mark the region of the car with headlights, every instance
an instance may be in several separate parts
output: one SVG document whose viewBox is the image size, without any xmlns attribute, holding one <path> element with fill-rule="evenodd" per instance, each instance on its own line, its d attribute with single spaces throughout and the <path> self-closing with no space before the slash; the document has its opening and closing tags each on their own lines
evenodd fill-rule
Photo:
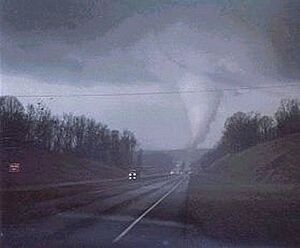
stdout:
<svg viewBox="0 0 300 248">
<path fill-rule="evenodd" d="M 133 181 L 137 180 L 139 176 L 137 170 L 131 170 L 128 174 L 128 180 Z"/>
</svg>

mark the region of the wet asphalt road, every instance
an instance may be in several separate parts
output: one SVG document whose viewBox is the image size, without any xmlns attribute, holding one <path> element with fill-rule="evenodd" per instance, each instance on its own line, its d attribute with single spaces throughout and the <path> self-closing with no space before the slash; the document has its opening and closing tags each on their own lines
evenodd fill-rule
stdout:
<svg viewBox="0 0 300 248">
<path fill-rule="evenodd" d="M 7 220 L 3 223 L 2 238 L 2 246 L 8 248 L 21 247 L 93 247 L 190 247 L 189 228 L 185 223 L 185 207 L 187 194 L 188 176 L 177 176 L 141 180 L 137 182 L 112 182 L 99 185 L 95 184 L 87 188 L 82 192 L 71 191 L 53 198 L 35 202 L 18 207 L 13 214 L 9 213 L 12 217 L 11 221 Z M 124 232 L 134 221 L 138 222 L 124 233 Z M 146 215 L 144 212 L 153 207 Z M 138 218 L 144 214 L 143 218 Z"/>
<path fill-rule="evenodd" d="M 203 235 L 202 231 L 186 223 L 186 212 L 189 194 L 188 189 L 189 178 L 186 174 L 178 176 L 167 176 L 144 179 L 134 182 L 130 182 L 126 180 L 90 183 L 77 185 L 67 185 L 58 188 L 30 190 L 9 191 L 2 194 L 2 215 L 1 248 L 83 248 L 87 247 L 108 248 L 112 247 L 121 248 L 183 248 L 218 247 L 275 247 L 266 245 L 246 245 L 236 241 L 232 242 L 213 239 Z"/>
</svg>

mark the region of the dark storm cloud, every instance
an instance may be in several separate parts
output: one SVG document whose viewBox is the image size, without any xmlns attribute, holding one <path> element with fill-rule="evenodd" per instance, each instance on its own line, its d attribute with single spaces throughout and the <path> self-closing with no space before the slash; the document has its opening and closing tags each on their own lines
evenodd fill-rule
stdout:
<svg viewBox="0 0 300 248">
<path fill-rule="evenodd" d="M 214 88 L 223 88 L 229 86 L 247 86 L 259 84 L 285 83 L 293 80 L 297 82 L 300 78 L 300 14 L 300 1 L 296 0 L 158 0 L 114 0 L 2 0 L 1 7 L 1 73 L 11 78 L 25 78 L 49 86 L 53 83 L 68 86 L 93 86 L 107 83 L 122 84 L 122 87 L 135 83 L 142 87 L 141 91 L 146 89 L 144 85 L 154 83 L 162 87 L 172 87 L 180 90 Z M 217 116 L 219 107 L 225 100 L 220 91 L 200 95 L 179 95 L 184 105 L 189 122 L 192 139 L 191 144 L 198 145 L 205 140 L 211 126 Z"/>
<path fill-rule="evenodd" d="M 300 18 L 300 1 L 295 0 L 293 1 L 283 1 L 284 3 L 282 8 L 279 12 L 277 16 L 273 17 L 271 21 L 271 28 L 269 31 L 269 35 L 273 45 L 279 61 L 278 65 L 280 73 L 284 76 L 289 78 L 298 79 L 300 78 Z"/>
<path fill-rule="evenodd" d="M 147 13 L 156 7 L 150 1 L 142 3 L 138 1 L 104 1 L 66 0 L 30 0 L 3 1 L 1 6 L 2 32 L 2 70 L 8 74 L 18 74 L 36 77 L 46 82 L 75 83 L 87 84 L 91 82 L 103 81 L 114 82 L 134 82 L 142 80 L 150 81 L 157 80 L 155 76 L 147 72 L 142 61 L 132 61 L 131 54 L 119 55 L 124 52 L 124 47 L 129 46 L 135 41 L 142 37 L 144 33 L 149 31 L 149 28 L 155 29 L 155 26 L 148 22 L 144 22 L 142 17 L 138 22 L 129 23 L 129 27 L 113 32 L 126 18 L 138 13 Z M 158 22 L 156 27 L 160 28 Z M 121 51 L 116 52 L 120 47 Z"/>
<path fill-rule="evenodd" d="M 263 34 L 269 41 L 276 56 L 276 66 L 278 75 L 290 79 L 299 77 L 300 58 L 299 53 L 299 27 L 300 21 L 298 13 L 299 7 L 299 1 L 294 0 L 286 1 L 189 1 L 164 1 L 164 5 L 159 1 L 111 1 L 79 0 L 6 0 L 1 3 L 2 35 L 2 72 L 8 74 L 18 74 L 36 77 L 42 81 L 51 82 L 87 84 L 101 81 L 121 83 L 147 81 L 161 81 L 156 73 L 150 72 L 147 67 L 147 58 L 134 54 L 134 44 L 150 33 L 163 33 L 165 28 L 173 23 L 182 22 L 200 29 L 205 29 L 213 32 L 227 32 L 230 37 L 230 25 L 222 25 L 223 16 L 228 16 L 240 24 L 241 29 L 254 30 Z M 223 76 L 217 71 L 209 73 L 212 78 L 218 79 L 227 78 L 230 73 L 225 71 Z M 212 5 L 216 10 L 210 14 L 216 17 L 205 18 L 206 9 L 210 10 Z M 260 62 L 264 54 L 258 51 L 256 61 Z M 237 80 L 236 75 L 232 75 L 232 81 Z"/>
<path fill-rule="evenodd" d="M 91 38 L 98 35 L 102 35 L 110 29 L 116 26 L 126 18 L 137 12 L 142 12 L 147 9 L 151 10 L 151 1 L 144 2 L 142 1 L 134 1 L 90 0 L 3 0 L 1 12 L 2 10 L 3 27 L 8 31 L 14 32 L 17 31 L 43 31 L 59 29 L 72 30 L 78 29 L 83 36 L 82 38 Z M 69 33 L 65 36 L 70 36 L 75 39 L 80 39 L 75 32 L 73 36 Z M 60 34 L 65 35 L 62 31 Z M 88 22 L 89 26 L 85 26 Z M 79 29 L 84 26 L 84 29 Z"/>
<path fill-rule="evenodd" d="M 64 0 L 48 0 L 44 1 L 36 0 L 9 0 L 3 2 L 2 7 L 3 10 L 2 17 L 5 22 L 5 28 L 17 31 L 26 31 L 43 30 L 54 29 L 62 27 L 71 28 L 69 29 L 76 28 L 80 23 L 85 22 L 92 18 L 95 13 L 94 8 L 95 3 L 88 1 L 82 2 L 84 1 Z"/>
</svg>

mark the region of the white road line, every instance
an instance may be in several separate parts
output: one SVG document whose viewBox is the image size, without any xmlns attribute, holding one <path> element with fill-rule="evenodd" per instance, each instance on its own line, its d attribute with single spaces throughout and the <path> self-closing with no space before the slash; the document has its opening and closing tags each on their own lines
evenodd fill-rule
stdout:
<svg viewBox="0 0 300 248">
<path fill-rule="evenodd" d="M 182 180 L 180 180 L 177 184 L 157 201 L 143 213 L 135 220 L 120 234 L 113 240 L 113 243 L 115 243 L 119 241 L 122 238 L 137 224 L 141 221 L 143 217 L 144 217 L 153 209 L 168 196 L 174 191 L 175 191 L 178 186 L 184 181 Z"/>
</svg>

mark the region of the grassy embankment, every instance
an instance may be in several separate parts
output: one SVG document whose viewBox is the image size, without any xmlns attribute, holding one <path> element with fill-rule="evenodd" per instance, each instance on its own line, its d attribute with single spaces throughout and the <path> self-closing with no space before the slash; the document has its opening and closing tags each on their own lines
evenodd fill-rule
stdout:
<svg viewBox="0 0 300 248">
<path fill-rule="evenodd" d="M 21 163 L 21 169 L 19 173 L 8 173 L 8 163 L 1 167 L 1 186 L 0 197 L 2 200 L 3 223 L 23 222 L 29 219 L 55 213 L 64 209 L 68 209 L 82 203 L 71 202 L 66 205 L 52 205 L 46 209 L 39 209 L 23 214 L 35 204 L 40 202 L 53 200 L 73 196 L 87 192 L 93 187 L 94 181 L 125 177 L 127 171 L 111 166 L 107 166 L 96 161 L 80 158 L 71 154 L 55 154 L 44 151 L 35 151 L 31 149 L 25 149 L 16 161 Z"/>
<path fill-rule="evenodd" d="M 36 151 L 29 149 L 30 150 L 23 151 L 19 159 L 15 162 L 21 162 L 21 171 L 18 173 L 8 173 L 8 163 L 1 167 L 2 181 L 3 188 L 14 186 L 42 185 L 49 184 L 83 181 L 90 180 L 96 180 L 114 178 L 125 176 L 126 172 L 120 168 L 106 165 L 96 161 L 86 158 L 81 158 L 71 154 L 55 154 L 44 151 Z"/>
<path fill-rule="evenodd" d="M 191 177 L 189 188 L 189 197 L 187 213 L 189 221 L 200 229 L 202 233 L 212 237 L 239 241 L 243 240 L 248 244 L 252 242 L 278 242 L 286 246 L 300 244 L 300 179 L 300 135 L 296 134 L 255 146 L 240 153 L 226 156 L 214 162 L 205 172 L 206 178 L 208 174 L 214 179 L 214 183 L 204 183 L 201 174 L 205 173 L 199 169 L 198 174 Z"/>
</svg>

